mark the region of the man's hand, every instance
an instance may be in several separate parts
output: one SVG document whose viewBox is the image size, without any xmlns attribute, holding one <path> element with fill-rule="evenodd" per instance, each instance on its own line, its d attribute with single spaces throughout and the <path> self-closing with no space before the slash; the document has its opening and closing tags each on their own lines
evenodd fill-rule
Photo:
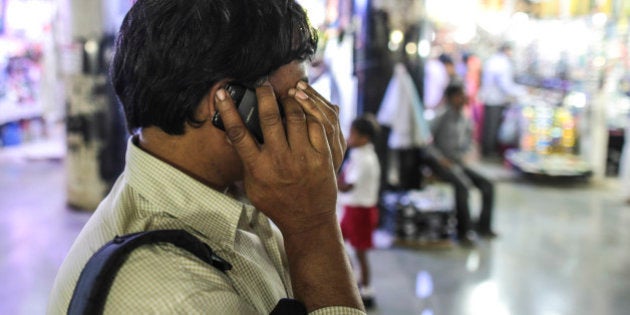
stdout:
<svg viewBox="0 0 630 315">
<path fill-rule="evenodd" d="M 341 131 L 339 119 L 339 107 L 330 103 L 315 90 L 305 82 L 299 82 L 297 86 L 298 90 L 305 92 L 309 97 L 308 100 L 303 100 L 299 99 L 304 106 L 308 106 L 312 108 L 310 112 L 316 115 L 318 120 L 324 122 L 324 125 L 329 144 L 331 149 L 335 171 L 339 171 L 347 146 L 344 136 Z M 297 90 L 293 90 L 295 93 Z"/>
<path fill-rule="evenodd" d="M 282 121 L 272 86 L 267 84 L 257 88 L 260 121 L 265 143 L 260 146 L 247 130 L 232 101 L 222 89 L 216 93 L 216 106 L 222 117 L 228 138 L 243 161 L 245 192 L 254 206 L 265 214 L 276 224 L 283 234 L 293 289 L 296 298 L 304 302 L 309 312 L 328 306 L 344 306 L 359 309 L 363 308 L 345 250 L 335 212 L 337 188 L 335 175 L 342 161 L 345 143 L 341 134 L 337 116 L 338 110 L 310 88 L 300 84 L 299 88 L 290 90 L 287 97 L 281 101 L 285 111 L 285 122 Z"/>
<path fill-rule="evenodd" d="M 438 163 L 443 167 L 447 169 L 449 169 L 453 167 L 454 165 L 454 163 L 449 159 L 445 157 L 442 157 L 438 159 Z"/>
<path fill-rule="evenodd" d="M 223 119 L 227 136 L 242 160 L 244 169 L 244 186 L 246 194 L 253 205 L 268 216 L 280 229 L 285 236 L 306 231 L 329 220 L 334 216 L 337 193 L 334 158 L 339 165 L 342 159 L 340 151 L 342 147 L 338 139 L 338 124 L 333 109 L 316 97 L 320 96 L 311 90 L 291 90 L 288 97 L 282 100 L 286 122 L 283 123 L 273 89 L 268 83 L 257 88 L 261 129 L 266 143 L 258 145 L 243 123 L 232 101 L 223 90 L 217 91 L 217 107 Z"/>
</svg>

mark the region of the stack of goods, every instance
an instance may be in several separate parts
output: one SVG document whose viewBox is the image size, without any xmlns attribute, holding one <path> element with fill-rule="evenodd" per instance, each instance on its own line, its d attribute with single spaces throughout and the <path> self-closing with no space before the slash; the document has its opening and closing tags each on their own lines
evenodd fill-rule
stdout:
<svg viewBox="0 0 630 315">
<path fill-rule="evenodd" d="M 575 179 L 587 179 L 592 173 L 590 165 L 577 155 L 577 122 L 576 115 L 571 107 L 559 107 L 539 102 L 532 102 L 536 105 L 522 107 L 520 127 L 520 150 L 508 150 L 505 155 L 506 161 L 522 172 L 543 179 L 552 178 Z"/>
<path fill-rule="evenodd" d="M 541 154 L 548 154 L 557 153 L 568 154 L 573 153 L 576 143 L 576 125 L 574 115 L 566 108 L 562 107 L 554 108 L 550 106 L 529 106 L 522 109 L 523 125 L 521 139 L 521 150 L 526 151 L 532 151 Z"/>
<path fill-rule="evenodd" d="M 422 190 L 414 190 L 402 192 L 386 192 L 383 197 L 383 204 L 385 211 L 382 223 L 384 229 L 388 230 L 395 235 L 399 244 L 404 245 L 421 245 L 439 242 L 449 241 L 455 233 L 455 223 L 452 191 L 449 185 L 432 185 Z"/>
</svg>

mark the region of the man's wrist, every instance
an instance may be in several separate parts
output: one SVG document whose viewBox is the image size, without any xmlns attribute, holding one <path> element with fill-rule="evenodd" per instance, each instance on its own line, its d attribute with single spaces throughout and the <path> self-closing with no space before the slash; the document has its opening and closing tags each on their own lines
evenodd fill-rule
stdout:
<svg viewBox="0 0 630 315">
<path fill-rule="evenodd" d="M 330 230 L 338 228 L 338 223 L 335 211 L 331 210 L 328 212 L 321 213 L 315 216 L 307 217 L 299 219 L 295 219 L 290 225 L 284 226 L 279 226 L 281 232 L 284 238 L 285 242 L 291 242 L 294 240 L 302 244 L 306 239 L 315 238 L 323 231 L 330 232 Z"/>
<path fill-rule="evenodd" d="M 336 214 L 312 226 L 307 232 L 290 234 L 285 237 L 285 248 L 288 258 L 293 287 L 296 298 L 304 302 L 309 312 L 320 308 L 332 306 L 342 306 L 363 309 L 354 280 L 350 265 L 348 261 L 336 216 Z"/>
</svg>

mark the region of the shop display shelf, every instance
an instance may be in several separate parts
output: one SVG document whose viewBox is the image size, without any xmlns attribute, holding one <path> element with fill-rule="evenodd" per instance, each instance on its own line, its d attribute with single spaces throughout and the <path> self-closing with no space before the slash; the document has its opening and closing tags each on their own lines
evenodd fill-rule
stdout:
<svg viewBox="0 0 630 315">
<path fill-rule="evenodd" d="M 562 154 L 558 153 L 542 154 L 530 151 L 508 150 L 505 155 L 505 159 L 513 168 L 522 173 L 528 178 L 544 180 L 588 180 L 593 174 L 591 167 L 583 160 L 579 156 L 572 154 Z"/>
</svg>

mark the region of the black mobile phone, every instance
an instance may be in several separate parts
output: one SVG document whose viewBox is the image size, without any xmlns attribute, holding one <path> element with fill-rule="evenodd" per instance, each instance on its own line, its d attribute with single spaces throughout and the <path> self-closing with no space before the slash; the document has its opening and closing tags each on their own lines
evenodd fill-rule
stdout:
<svg viewBox="0 0 630 315">
<path fill-rule="evenodd" d="M 225 86 L 225 90 L 228 92 L 235 103 L 242 119 L 248 129 L 254 136 L 259 143 L 264 143 L 262 132 L 260 125 L 259 119 L 257 97 L 254 90 L 243 85 L 235 83 L 230 83 Z M 212 121 L 213 125 L 222 130 L 226 130 L 218 110 L 213 117 Z"/>
</svg>

